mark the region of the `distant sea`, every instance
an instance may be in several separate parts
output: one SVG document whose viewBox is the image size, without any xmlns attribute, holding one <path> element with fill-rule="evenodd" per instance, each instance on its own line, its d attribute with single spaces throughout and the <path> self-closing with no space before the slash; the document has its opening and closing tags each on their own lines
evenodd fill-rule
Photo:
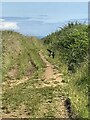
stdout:
<svg viewBox="0 0 90 120">
<path fill-rule="evenodd" d="M 88 24 L 88 20 L 87 18 L 79 19 L 73 19 L 60 22 L 53 22 L 49 23 L 51 22 L 47 22 L 40 20 L 33 20 L 29 17 L 4 17 L 0 18 L 0 29 L 5 30 L 13 30 L 21 33 L 25 35 L 33 36 L 37 36 L 38 38 L 42 38 L 47 35 L 52 33 L 53 32 L 57 31 L 58 29 L 59 31 L 59 27 L 62 27 L 69 22 L 74 21 L 72 22 L 77 21 L 79 21 L 77 22 Z"/>
</svg>

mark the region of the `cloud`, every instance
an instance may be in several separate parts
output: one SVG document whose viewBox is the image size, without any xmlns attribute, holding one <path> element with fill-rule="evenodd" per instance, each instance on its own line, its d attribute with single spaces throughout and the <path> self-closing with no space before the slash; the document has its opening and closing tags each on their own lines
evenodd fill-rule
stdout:
<svg viewBox="0 0 90 120">
<path fill-rule="evenodd" d="M 15 30 L 19 29 L 19 28 L 16 22 L 7 22 L 0 20 L 0 30 Z"/>
<path fill-rule="evenodd" d="M 5 21 L 5 19 L 0 19 L 0 23 L 1 22 Z"/>
</svg>

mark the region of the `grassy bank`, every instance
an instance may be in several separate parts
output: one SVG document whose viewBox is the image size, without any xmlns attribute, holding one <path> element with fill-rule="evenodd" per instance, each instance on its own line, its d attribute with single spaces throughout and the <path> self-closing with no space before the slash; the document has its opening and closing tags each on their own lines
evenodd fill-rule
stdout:
<svg viewBox="0 0 90 120">
<path fill-rule="evenodd" d="M 64 77 L 64 82 L 67 83 L 67 88 L 65 88 L 66 92 L 66 94 L 71 100 L 72 106 L 72 110 L 79 116 L 77 117 L 84 118 L 89 118 L 89 107 L 88 90 L 89 83 L 88 70 L 88 33 L 88 29 L 87 25 L 78 23 L 77 22 L 75 23 L 67 23 L 69 24 L 64 27 L 60 29 L 62 30 L 56 31 L 56 32 L 51 34 L 44 38 L 43 37 L 44 43 L 44 45 L 49 49 L 55 52 L 55 58 L 53 59 L 48 57 L 49 61 L 53 63 L 57 68 L 58 69 L 63 73 Z"/>
<path fill-rule="evenodd" d="M 40 40 L 38 40 L 34 37 L 27 37 L 20 34 L 16 32 L 10 31 L 2 31 L 2 38 L 3 44 L 2 48 L 3 52 L 2 57 L 3 55 L 3 81 L 10 79 L 19 79 L 23 77 L 24 76 L 30 76 L 33 72 L 38 70 L 38 69 L 42 68 L 44 64 L 41 59 L 40 60 L 39 53 L 40 49 L 42 49 L 42 46 L 40 46 L 41 44 L 40 45 Z"/>
</svg>

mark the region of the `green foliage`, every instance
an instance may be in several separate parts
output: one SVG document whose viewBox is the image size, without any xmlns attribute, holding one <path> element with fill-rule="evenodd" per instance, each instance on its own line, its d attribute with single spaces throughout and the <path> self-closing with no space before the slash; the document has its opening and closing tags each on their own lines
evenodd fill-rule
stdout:
<svg viewBox="0 0 90 120">
<path fill-rule="evenodd" d="M 84 24 L 82 24 L 75 22 L 77 23 L 69 23 L 58 31 L 47 36 L 48 37 L 43 38 L 44 42 L 45 45 L 50 49 L 55 51 L 55 58 L 52 60 L 49 58 L 52 63 L 56 65 L 54 66 L 58 66 L 58 68 L 64 75 L 64 79 L 67 84 L 66 93 L 70 98 L 72 103 L 72 107 L 73 111 L 79 115 L 79 117 L 84 118 L 88 118 L 89 116 L 88 107 L 89 109 L 88 96 L 88 87 L 90 83 L 90 79 L 88 69 L 88 51 L 89 47 L 88 34 L 88 26 Z M 67 68 L 72 67 L 72 72 Z"/>
<path fill-rule="evenodd" d="M 88 30 L 87 25 L 80 24 L 76 23 L 75 24 L 73 23 L 69 23 L 69 24 L 59 31 L 56 32 L 50 35 L 45 38 L 44 39 L 44 43 L 49 45 L 49 47 L 50 49 L 59 51 L 60 55 L 65 61 L 65 62 L 70 63 L 74 62 L 77 65 L 85 60 L 86 60 L 88 48 L 88 32 L 87 32 Z"/>
</svg>

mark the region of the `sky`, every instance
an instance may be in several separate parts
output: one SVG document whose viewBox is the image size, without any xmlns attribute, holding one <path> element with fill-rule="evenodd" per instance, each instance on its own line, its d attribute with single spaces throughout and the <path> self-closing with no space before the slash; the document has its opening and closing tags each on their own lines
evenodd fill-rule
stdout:
<svg viewBox="0 0 90 120">
<path fill-rule="evenodd" d="M 3 2 L 88 2 L 88 0 L 0 0 Z"/>
<path fill-rule="evenodd" d="M 0 14 L 1 17 L 0 21 L 1 21 L 0 25 L 0 29 L 2 26 L 2 29 L 13 29 L 20 32 L 24 34 L 27 34 L 37 36 L 44 36 L 51 33 L 52 32 L 56 31 L 59 27 L 63 25 L 67 22 L 73 20 L 86 20 L 88 17 L 88 2 L 3 2 L 2 5 L 2 15 Z M 1 9 L 0 12 L 1 14 Z"/>
</svg>

